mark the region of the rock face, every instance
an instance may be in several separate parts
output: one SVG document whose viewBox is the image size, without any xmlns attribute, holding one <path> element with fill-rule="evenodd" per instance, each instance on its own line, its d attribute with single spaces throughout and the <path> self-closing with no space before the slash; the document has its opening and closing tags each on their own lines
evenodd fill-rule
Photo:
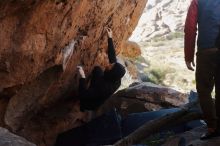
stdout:
<svg viewBox="0 0 220 146">
<path fill-rule="evenodd" d="M 140 56 L 141 54 L 141 50 L 139 45 L 135 42 L 129 41 L 125 41 L 127 42 L 124 42 L 122 47 L 123 49 L 122 55 L 126 57 L 134 58 Z"/>
<path fill-rule="evenodd" d="M 114 106 L 116 106 L 123 115 L 126 115 L 130 113 L 153 111 L 158 110 L 162 108 L 166 108 L 177 107 L 184 104 L 188 101 L 187 96 L 188 95 L 179 92 L 170 88 L 165 87 L 157 85 L 148 82 L 144 82 L 142 83 L 135 83 L 128 88 L 119 91 L 101 107 L 99 111 L 98 110 L 99 114 L 109 110 L 110 109 Z"/>
<path fill-rule="evenodd" d="M 60 1 L 30 0 L 12 0 L 14 1 L 1 0 L 0 3 L 0 67 L 0 97 L 5 99 L 0 101 L 2 106 L 0 114 L 2 125 L 6 124 L 15 132 L 27 138 L 40 146 L 47 145 L 53 145 L 57 133 L 80 125 L 82 119 L 86 116 L 79 111 L 79 102 L 70 101 L 68 97 L 77 97 L 78 77 L 76 70 L 76 66 L 80 64 L 84 66 L 87 77 L 95 65 L 100 65 L 103 67 L 108 63 L 106 58 L 107 40 L 106 34 L 104 30 L 105 25 L 111 27 L 113 31 L 113 38 L 116 48 L 117 53 L 122 52 L 123 41 L 125 43 L 133 31 L 146 4 L 147 0 L 113 0 L 109 1 L 105 0 L 64 0 Z"/>
<path fill-rule="evenodd" d="M 36 146 L 36 145 L 29 142 L 23 138 L 15 135 L 11 133 L 6 129 L 2 128 L 0 128 L 0 146 Z"/>
<path fill-rule="evenodd" d="M 220 137 L 212 138 L 214 139 L 204 140 L 200 140 L 200 136 L 207 131 L 205 127 L 200 127 L 195 129 L 194 129 L 173 137 L 167 140 L 167 142 L 161 146 L 216 146 L 220 145 Z"/>
</svg>

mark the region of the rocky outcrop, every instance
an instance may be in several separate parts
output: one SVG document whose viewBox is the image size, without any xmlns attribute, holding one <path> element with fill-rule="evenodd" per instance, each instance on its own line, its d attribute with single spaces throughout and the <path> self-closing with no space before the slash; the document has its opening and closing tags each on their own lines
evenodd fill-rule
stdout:
<svg viewBox="0 0 220 146">
<path fill-rule="evenodd" d="M 152 41 L 151 40 L 157 37 L 161 38 L 165 37 L 166 39 L 170 39 L 168 35 L 172 33 L 181 32 L 183 32 L 184 25 L 185 23 L 185 19 L 189 5 L 191 1 L 185 0 L 174 0 L 176 1 L 170 0 L 149 0 L 147 6 L 144 11 L 137 26 L 130 39 L 130 40 L 138 42 Z"/>
<path fill-rule="evenodd" d="M 15 135 L 11 133 L 6 129 L 0 127 L 0 146 L 37 146 L 34 144 L 29 142 L 25 139 L 21 137 Z"/>
<path fill-rule="evenodd" d="M 3 125 L 6 123 L 13 131 L 25 137 L 39 145 L 53 145 L 57 133 L 72 128 L 81 124 L 86 115 L 79 111 L 79 104 L 75 101 L 69 101 L 69 97 L 73 98 L 77 98 L 78 77 L 76 70 L 76 66 L 80 64 L 84 66 L 87 77 L 95 65 L 100 65 L 103 67 L 108 63 L 106 58 L 107 38 L 104 29 L 105 26 L 111 27 L 113 31 L 115 45 L 117 54 L 122 51 L 123 42 L 126 42 L 134 29 L 147 1 L 148 0 L 113 0 L 109 1 L 98 0 L 94 1 L 90 0 L 64 0 L 60 1 L 28 0 L 14 0 L 12 1 L 0 0 L 0 25 L 1 29 L 0 34 L 0 96 L 6 100 L 1 100 L 0 105 L 3 105 L 0 117 L 4 117 Z"/>
<path fill-rule="evenodd" d="M 124 41 L 122 48 L 123 48 L 122 53 L 122 55 L 126 57 L 133 58 L 137 57 L 141 55 L 141 50 L 139 45 L 135 42 L 130 41 L 126 41 L 125 43 Z"/>
<path fill-rule="evenodd" d="M 132 113 L 151 111 L 159 110 L 160 109 L 165 108 L 178 107 L 184 104 L 188 101 L 187 96 L 187 95 L 167 87 L 160 86 L 149 82 L 144 82 L 142 83 L 135 83 L 128 88 L 119 91 L 102 106 L 98 112 L 98 114 L 102 113 L 109 110 L 110 109 L 114 106 L 116 106 L 122 115 L 126 115 Z"/>
<path fill-rule="evenodd" d="M 199 127 L 178 135 L 168 139 L 166 143 L 161 146 L 216 146 L 220 145 L 220 137 L 212 138 L 214 139 L 204 140 L 200 140 L 200 136 L 207 131 L 205 127 Z"/>
</svg>

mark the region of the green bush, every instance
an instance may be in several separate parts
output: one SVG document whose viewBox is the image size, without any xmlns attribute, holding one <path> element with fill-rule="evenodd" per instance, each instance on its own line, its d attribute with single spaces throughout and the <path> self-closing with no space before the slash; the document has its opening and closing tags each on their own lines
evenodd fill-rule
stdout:
<svg viewBox="0 0 220 146">
<path fill-rule="evenodd" d="M 184 35 L 183 32 L 172 32 L 174 33 L 169 33 L 166 37 L 167 40 L 171 40 L 179 38 L 183 38 Z"/>
<path fill-rule="evenodd" d="M 151 66 L 150 69 L 149 69 L 146 71 L 148 78 L 149 81 L 156 84 L 164 85 L 164 82 L 163 82 L 165 79 L 167 74 L 175 72 L 175 69 L 169 67 L 169 66 L 164 65 L 162 66 Z"/>
</svg>

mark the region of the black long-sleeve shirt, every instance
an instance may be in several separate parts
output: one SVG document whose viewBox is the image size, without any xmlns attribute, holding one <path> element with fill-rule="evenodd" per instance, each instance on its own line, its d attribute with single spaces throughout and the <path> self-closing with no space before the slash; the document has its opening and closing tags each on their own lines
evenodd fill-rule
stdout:
<svg viewBox="0 0 220 146">
<path fill-rule="evenodd" d="M 112 38 L 108 38 L 108 55 L 109 61 L 112 65 L 112 63 L 116 63 L 117 61 L 116 56 L 115 49 Z"/>
<path fill-rule="evenodd" d="M 119 67 L 113 72 L 104 72 L 106 73 L 106 77 L 104 74 L 102 77 L 98 78 L 95 85 L 94 84 L 90 84 L 90 85 L 87 89 L 86 86 L 86 80 L 85 78 L 81 78 L 79 81 L 79 93 L 81 110 L 95 110 L 102 104 L 103 104 L 106 99 L 107 99 L 120 87 L 121 83 L 121 77 L 117 78 L 114 77 L 116 77 L 115 73 L 125 72 L 124 68 L 123 67 Z M 112 63 L 116 63 L 118 67 L 118 65 L 116 62 L 115 50 L 112 38 L 108 38 L 108 54 L 109 62 Z M 108 77 L 107 75 L 108 73 Z"/>
<path fill-rule="evenodd" d="M 84 110 L 96 110 L 100 105 L 104 103 L 106 99 L 107 99 L 119 88 L 121 84 L 121 80 L 113 82 L 108 81 L 103 79 L 99 81 L 100 85 L 98 86 L 89 86 L 88 90 L 86 87 L 86 82 L 84 78 L 82 78 L 80 79 L 79 88 L 80 104 L 82 112 Z"/>
</svg>

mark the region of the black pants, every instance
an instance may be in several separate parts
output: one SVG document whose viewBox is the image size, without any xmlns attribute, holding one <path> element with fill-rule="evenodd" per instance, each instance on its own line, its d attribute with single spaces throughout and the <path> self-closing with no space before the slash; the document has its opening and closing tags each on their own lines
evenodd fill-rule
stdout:
<svg viewBox="0 0 220 146">
<path fill-rule="evenodd" d="M 199 98 L 201 107 L 206 121 L 209 128 L 214 128 L 218 127 L 220 131 L 220 51 L 210 52 L 206 51 L 202 51 L 197 53 L 197 57 L 196 76 L 196 85 Z M 215 85 L 215 103 L 213 102 L 211 94 L 214 87 Z"/>
</svg>

